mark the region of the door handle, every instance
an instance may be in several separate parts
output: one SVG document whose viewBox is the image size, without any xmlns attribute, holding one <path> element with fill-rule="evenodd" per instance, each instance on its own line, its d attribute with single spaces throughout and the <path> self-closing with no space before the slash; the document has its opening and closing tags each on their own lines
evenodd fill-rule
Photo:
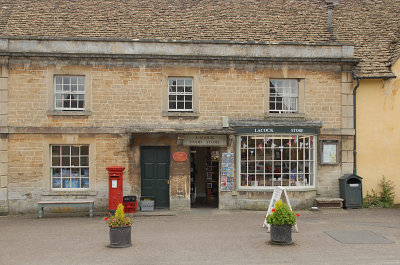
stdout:
<svg viewBox="0 0 400 265">
<path fill-rule="evenodd" d="M 168 186 L 170 184 L 170 180 L 168 178 L 167 182 Z"/>
</svg>

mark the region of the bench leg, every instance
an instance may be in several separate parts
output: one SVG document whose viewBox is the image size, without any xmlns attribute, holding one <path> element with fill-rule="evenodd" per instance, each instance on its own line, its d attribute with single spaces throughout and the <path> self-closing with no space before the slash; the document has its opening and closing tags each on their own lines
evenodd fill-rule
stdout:
<svg viewBox="0 0 400 265">
<path fill-rule="evenodd" d="M 39 210 L 39 218 L 43 218 L 43 207 L 42 206 L 38 206 Z"/>
<path fill-rule="evenodd" d="M 94 211 L 94 205 L 92 204 L 91 203 L 89 207 L 90 209 L 90 217 L 93 217 Z"/>
</svg>

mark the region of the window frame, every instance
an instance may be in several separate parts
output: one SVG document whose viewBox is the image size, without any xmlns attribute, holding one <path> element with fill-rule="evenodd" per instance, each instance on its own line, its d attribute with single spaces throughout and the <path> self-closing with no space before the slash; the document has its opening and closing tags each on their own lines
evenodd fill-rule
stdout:
<svg viewBox="0 0 400 265">
<path fill-rule="evenodd" d="M 301 83 L 299 79 L 295 78 L 270 78 L 268 84 L 269 84 L 268 88 L 269 102 L 269 113 L 273 115 L 292 114 L 296 114 L 300 112 L 300 101 L 301 93 L 300 89 Z M 277 105 L 278 103 L 277 99 L 279 95 L 276 89 L 279 88 L 282 90 L 281 100 L 280 104 L 282 105 L 281 109 L 277 109 Z M 288 105 L 284 103 L 285 99 L 289 101 L 290 108 L 294 99 L 295 109 L 289 109 L 285 110 L 284 107 Z M 272 88 L 271 83 L 273 82 L 286 84 L 278 86 L 276 83 L 275 88 L 275 96 L 272 96 L 271 90 Z M 296 87 L 289 86 L 288 84 L 291 84 L 291 81 L 296 81 Z M 271 105 L 275 105 L 275 109 L 271 109 Z M 296 91 L 295 96 L 293 93 L 293 89 L 297 90 Z M 292 91 L 286 91 L 290 89 Z M 271 99 L 275 98 L 275 100 Z"/>
<path fill-rule="evenodd" d="M 321 140 L 320 143 L 320 165 L 331 165 L 335 166 L 339 164 L 340 159 L 339 154 L 340 156 L 339 147 L 339 140 Z M 334 150 L 332 150 L 332 147 L 330 149 L 330 151 L 335 151 L 334 152 L 333 154 L 335 159 L 334 161 L 325 161 L 326 150 L 327 146 L 332 146 L 334 146 Z"/>
<path fill-rule="evenodd" d="M 56 118 L 62 118 L 66 116 L 87 116 L 91 115 L 92 80 L 92 76 L 90 68 L 84 67 L 77 67 L 65 66 L 57 67 L 52 65 L 48 67 L 48 72 L 46 81 L 47 91 L 47 115 Z M 85 91 L 84 104 L 84 109 L 76 110 L 62 110 L 56 109 L 55 82 L 55 76 L 84 76 L 84 87 Z"/>
<path fill-rule="evenodd" d="M 86 94 L 85 75 L 54 75 L 54 109 L 57 111 L 84 111 L 86 103 Z M 71 98 L 67 100 L 69 100 L 69 107 L 65 107 L 66 98 L 64 99 L 63 95 L 76 96 L 77 98 L 73 100 L 76 101 L 76 107 L 72 107 L 72 102 L 73 102 Z M 79 102 L 83 101 L 83 107 L 79 107 Z M 72 91 L 73 85 L 76 85 L 76 91 Z M 69 86 L 69 90 L 64 90 L 64 86 Z M 76 84 L 71 83 L 75 77 L 76 81 Z M 65 79 L 69 79 L 69 83 L 64 83 Z M 81 86 L 83 86 L 83 91 L 79 91 Z M 60 101 L 62 106 L 57 106 Z M 61 80 L 61 83 L 57 83 L 57 80 Z M 83 100 L 80 100 L 78 99 L 83 96 Z M 61 95 L 60 99 L 56 98 Z M 57 89 L 60 87 L 62 89 Z"/>
<path fill-rule="evenodd" d="M 194 77 L 170 76 L 168 78 L 168 98 L 167 102 L 168 112 L 194 112 Z M 183 87 L 183 92 L 178 92 L 179 80 L 183 81 L 184 82 Z M 171 91 L 171 79 L 175 79 L 176 80 L 175 91 Z M 171 109 L 170 105 L 171 101 L 171 97 L 176 97 L 175 101 L 176 107 Z M 191 86 L 188 85 L 187 87 L 191 87 L 191 91 L 189 92 L 186 91 L 186 83 L 187 79 L 191 81 Z M 186 97 L 190 95 L 190 100 L 191 108 L 186 108 L 186 102 L 187 104 Z M 183 103 L 184 109 L 178 108 L 178 103 Z M 179 95 L 183 97 L 183 101 L 179 100 L 178 99 Z"/>
<path fill-rule="evenodd" d="M 280 133 L 278 134 L 242 134 L 236 136 L 236 160 L 237 184 L 238 190 L 248 191 L 261 190 L 273 190 L 275 186 L 280 186 L 275 184 L 274 179 L 275 172 L 270 172 L 272 185 L 267 187 L 266 182 L 268 182 L 267 176 L 268 172 L 265 171 L 265 165 L 270 162 L 274 165 L 275 163 L 280 162 L 281 167 L 281 171 L 283 167 L 283 162 L 289 162 L 289 165 L 296 162 L 298 166 L 302 162 L 304 168 L 307 161 L 309 165 L 308 173 L 297 170 L 294 175 L 298 177 L 302 175 L 304 180 L 308 174 L 309 178 L 307 185 L 283 186 L 284 187 L 289 190 L 308 190 L 316 188 L 317 174 L 317 145 L 318 147 L 317 135 L 311 134 L 300 134 Z M 249 162 L 253 162 L 249 157 L 247 152 L 247 160 L 242 161 L 242 137 L 254 137 L 255 139 L 280 138 L 283 143 L 283 137 L 295 139 L 292 136 L 296 136 L 298 140 L 301 137 L 312 137 L 312 143 L 311 154 L 309 154 L 309 159 L 291 160 L 287 161 L 281 158 L 276 160 L 266 160 L 265 151 L 267 145 L 263 144 L 264 160 L 260 160 L 254 159 L 254 168 L 254 172 L 249 172 L 248 168 Z M 256 177 L 259 175 L 263 177 L 264 184 L 261 186 L 252 186 L 249 182 L 249 175 L 254 175 L 254 181 L 258 181 Z M 264 167 L 263 172 L 257 172 L 256 165 L 259 161 L 263 163 Z M 247 186 L 242 184 L 242 176 L 247 174 Z M 280 184 L 281 186 L 286 172 L 282 172 L 276 174 L 276 175 L 281 175 Z M 248 163 L 247 166 L 246 172 L 242 172 L 242 162 Z M 291 175 L 288 171 L 288 183 L 290 184 Z M 256 150 L 256 140 L 254 143 L 254 147 Z M 290 173 L 291 166 L 288 167 Z M 297 177 L 295 181 L 300 181 Z M 295 148 L 289 148 L 290 150 Z M 299 157 L 297 153 L 297 158 Z"/>
<path fill-rule="evenodd" d="M 91 186 L 90 153 L 90 144 L 49 144 L 49 153 L 50 185 L 50 189 L 56 191 L 84 191 L 89 190 Z M 72 178 L 79 179 L 80 186 L 82 185 L 81 179 L 86 179 L 87 187 L 76 187 L 72 187 Z M 69 159 L 69 166 L 63 164 L 63 157 L 63 147 L 69 147 L 69 156 L 67 156 Z M 63 169 L 68 170 L 70 187 L 68 188 L 62 187 L 64 178 L 63 175 L 64 172 Z M 53 179 L 55 178 L 60 179 L 60 187 L 53 187 Z M 59 147 L 59 156 L 53 154 L 53 147 Z M 78 155 L 72 155 L 72 148 L 77 148 L 77 146 L 79 151 Z M 79 162 L 78 166 L 72 164 L 72 158 L 77 158 Z M 82 147 L 86 147 L 87 151 L 87 155 L 84 155 L 81 153 Z M 59 165 L 54 165 L 53 160 L 55 158 L 59 158 Z M 81 158 L 85 158 L 86 156 L 87 165 L 81 165 L 82 161 Z M 72 172 L 78 170 L 79 177 L 73 177 Z M 59 168 L 59 176 L 54 178 L 54 172 Z M 87 170 L 87 177 L 82 177 L 82 170 Z M 86 171 L 84 174 L 86 175 Z"/>
</svg>

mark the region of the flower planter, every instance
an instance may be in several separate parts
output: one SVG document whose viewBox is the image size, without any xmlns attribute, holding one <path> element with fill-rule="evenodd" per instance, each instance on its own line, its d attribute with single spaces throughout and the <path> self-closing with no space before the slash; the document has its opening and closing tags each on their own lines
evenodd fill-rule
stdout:
<svg viewBox="0 0 400 265">
<path fill-rule="evenodd" d="M 125 226 L 123 227 L 110 227 L 109 235 L 110 241 L 110 245 L 108 246 L 115 248 L 120 248 L 127 247 L 131 246 L 131 226 Z"/>
<path fill-rule="evenodd" d="M 271 243 L 276 244 L 292 244 L 292 226 L 288 225 L 271 225 L 270 230 Z"/>
</svg>

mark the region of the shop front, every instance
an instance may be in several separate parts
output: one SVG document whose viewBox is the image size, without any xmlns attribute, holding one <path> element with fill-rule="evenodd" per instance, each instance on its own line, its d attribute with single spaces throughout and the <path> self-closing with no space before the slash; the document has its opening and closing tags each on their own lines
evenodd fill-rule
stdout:
<svg viewBox="0 0 400 265">
<path fill-rule="evenodd" d="M 237 179 L 237 184 L 238 190 L 266 190 L 271 189 L 275 186 L 283 186 L 290 190 L 315 188 L 317 169 L 317 140 L 319 128 L 299 127 L 264 127 L 262 128 L 243 128 L 237 129 L 236 143 Z"/>
<path fill-rule="evenodd" d="M 227 135 L 184 135 L 183 145 L 190 147 L 190 200 L 191 208 L 207 207 L 210 208 L 218 208 L 220 187 L 219 183 L 221 166 L 221 155 L 226 150 L 227 144 Z"/>
</svg>

